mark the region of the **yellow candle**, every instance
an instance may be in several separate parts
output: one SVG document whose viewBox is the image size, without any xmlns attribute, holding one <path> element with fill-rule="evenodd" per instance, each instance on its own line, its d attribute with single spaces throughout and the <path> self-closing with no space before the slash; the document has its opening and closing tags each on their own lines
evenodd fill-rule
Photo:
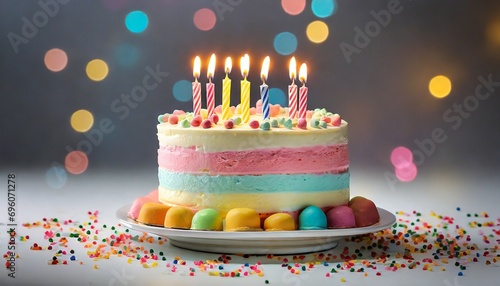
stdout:
<svg viewBox="0 0 500 286">
<path fill-rule="evenodd" d="M 230 57 L 229 56 L 226 60 L 225 65 L 225 70 L 226 76 L 223 80 L 223 85 L 222 106 L 222 118 L 223 120 L 227 120 L 231 118 L 230 111 L 230 99 L 231 83 L 231 79 L 228 78 L 228 74 L 231 72 L 232 66 L 232 62 Z"/>
<path fill-rule="evenodd" d="M 241 111 L 240 112 L 242 116 L 242 123 L 248 123 L 250 119 L 250 82 L 246 80 L 248 75 L 249 69 L 249 57 L 246 53 L 241 59 L 240 64 L 242 75 L 244 79 L 241 82 L 241 100 L 240 107 Z"/>
</svg>

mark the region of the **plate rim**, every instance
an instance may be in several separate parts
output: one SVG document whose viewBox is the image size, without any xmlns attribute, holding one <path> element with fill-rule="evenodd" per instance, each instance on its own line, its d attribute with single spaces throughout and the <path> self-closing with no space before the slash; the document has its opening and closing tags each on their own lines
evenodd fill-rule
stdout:
<svg viewBox="0 0 500 286">
<path fill-rule="evenodd" d="M 238 232 L 216 231 L 187 230 L 181 229 L 172 229 L 163 227 L 141 224 L 127 216 L 130 208 L 131 204 L 119 208 L 115 214 L 118 221 L 123 225 L 134 230 L 145 232 L 174 239 L 182 238 L 201 239 L 234 240 L 275 240 L 273 239 L 297 240 L 333 237 L 345 237 L 365 234 L 377 232 L 389 228 L 396 222 L 396 218 L 394 214 L 380 207 L 377 207 L 380 217 L 380 221 L 373 225 L 363 227 L 336 229 L 312 230 L 276 231 L 258 231 Z"/>
</svg>

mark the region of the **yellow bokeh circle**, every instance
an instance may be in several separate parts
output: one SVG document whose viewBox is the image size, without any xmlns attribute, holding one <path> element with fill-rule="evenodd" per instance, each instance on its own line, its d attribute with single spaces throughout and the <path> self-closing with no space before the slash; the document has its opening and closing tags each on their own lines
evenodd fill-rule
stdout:
<svg viewBox="0 0 500 286">
<path fill-rule="evenodd" d="M 100 59 L 94 59 L 87 64 L 86 69 L 87 76 L 92 80 L 96 81 L 100 81 L 104 79 L 105 79 L 108 74 L 109 71 L 108 66 L 105 61 L 104 61 Z"/>
<path fill-rule="evenodd" d="M 432 95 L 437 98 L 441 98 L 445 97 L 450 94 L 452 86 L 451 82 L 449 78 L 443 75 L 439 75 L 434 77 L 433 77 L 429 83 L 429 90 Z"/>
<path fill-rule="evenodd" d="M 82 109 L 73 113 L 70 120 L 71 125 L 74 130 L 81 133 L 86 132 L 92 128 L 94 122 L 94 118 L 91 112 L 88 111 L 84 109 Z"/>
<path fill-rule="evenodd" d="M 329 33 L 329 29 L 327 25 L 323 22 L 318 20 L 318 21 L 311 22 L 307 27 L 306 32 L 308 38 L 311 42 L 316 43 L 321 43 L 325 41 L 328 37 Z"/>
</svg>

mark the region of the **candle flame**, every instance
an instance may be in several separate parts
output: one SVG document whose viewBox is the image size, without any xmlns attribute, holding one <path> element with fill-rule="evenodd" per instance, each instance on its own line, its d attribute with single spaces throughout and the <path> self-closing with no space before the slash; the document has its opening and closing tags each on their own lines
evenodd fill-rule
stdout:
<svg viewBox="0 0 500 286">
<path fill-rule="evenodd" d="M 246 78 L 249 72 L 249 58 L 248 54 L 245 54 L 240 60 L 240 64 L 241 72 L 243 77 Z"/>
<path fill-rule="evenodd" d="M 207 71 L 207 78 L 211 79 L 214 76 L 215 64 L 216 59 L 215 54 L 212 54 L 210 58 L 210 59 Z"/>
<path fill-rule="evenodd" d="M 232 61 L 230 57 L 227 57 L 225 63 L 225 71 L 227 74 L 231 72 L 232 66 Z"/>
<path fill-rule="evenodd" d="M 195 60 L 194 61 L 193 75 L 196 80 L 199 76 L 200 75 L 201 61 L 199 56 L 196 56 Z"/>
<path fill-rule="evenodd" d="M 270 63 L 270 59 L 269 56 L 266 56 L 266 58 L 264 60 L 261 71 L 261 77 L 264 83 L 267 80 L 268 76 L 269 67 Z"/>
<path fill-rule="evenodd" d="M 292 57 L 290 61 L 289 69 L 289 73 L 290 79 L 294 80 L 296 77 L 296 62 L 295 57 Z"/>
<path fill-rule="evenodd" d="M 307 80 L 307 67 L 305 63 L 303 63 L 300 68 L 299 71 L 299 80 L 303 83 L 301 84 L 305 84 Z"/>
</svg>

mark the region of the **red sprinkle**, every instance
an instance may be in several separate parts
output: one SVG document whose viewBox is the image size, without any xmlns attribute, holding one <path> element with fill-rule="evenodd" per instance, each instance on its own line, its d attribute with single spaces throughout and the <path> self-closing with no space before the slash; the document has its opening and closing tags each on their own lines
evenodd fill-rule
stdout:
<svg viewBox="0 0 500 286">
<path fill-rule="evenodd" d="M 202 126 L 204 129 L 208 129 L 211 128 L 212 124 L 212 123 L 213 122 L 208 119 L 207 119 L 202 122 Z"/>
<path fill-rule="evenodd" d="M 227 129 L 232 129 L 234 126 L 234 122 L 232 120 L 228 120 L 224 122 L 224 127 Z"/>
<path fill-rule="evenodd" d="M 213 114 L 210 118 L 211 121 L 215 124 L 217 124 L 219 122 L 219 118 L 217 114 Z"/>
<path fill-rule="evenodd" d="M 260 125 L 258 121 L 256 120 L 252 120 L 249 124 L 250 127 L 254 129 L 260 128 L 259 127 Z"/>
</svg>

